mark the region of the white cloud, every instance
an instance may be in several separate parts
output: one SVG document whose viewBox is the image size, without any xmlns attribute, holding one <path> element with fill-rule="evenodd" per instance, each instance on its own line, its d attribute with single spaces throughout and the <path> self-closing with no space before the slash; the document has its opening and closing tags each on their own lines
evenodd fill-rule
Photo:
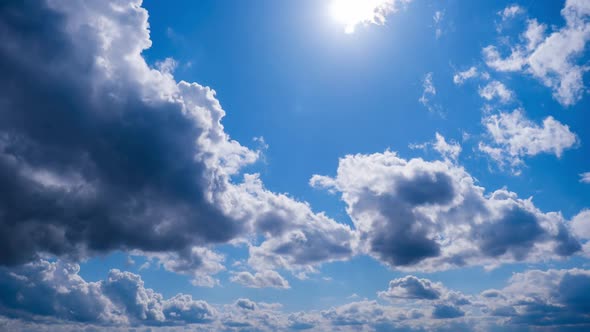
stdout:
<svg viewBox="0 0 590 332">
<path fill-rule="evenodd" d="M 473 66 L 466 70 L 461 72 L 457 72 L 453 77 L 453 82 L 458 85 L 462 85 L 464 82 L 468 80 L 476 77 L 479 75 L 478 71 L 476 67 Z"/>
<path fill-rule="evenodd" d="M 581 239 L 590 240 L 590 210 L 587 209 L 582 211 L 573 218 L 570 223 L 570 226 L 574 235 L 575 235 Z"/>
<path fill-rule="evenodd" d="M 290 288 L 288 281 L 283 278 L 280 274 L 275 271 L 271 270 L 264 270 L 266 271 L 256 272 L 255 274 L 245 271 L 239 272 L 235 272 L 230 279 L 233 282 L 238 283 L 247 287 L 254 288 L 277 288 L 286 289 Z"/>
<path fill-rule="evenodd" d="M 425 75 L 423 82 L 423 91 L 422 95 L 419 99 L 419 102 L 427 108 L 431 112 L 436 110 L 439 106 L 431 104 L 431 100 L 436 94 L 436 89 L 434 85 L 433 78 L 433 74 L 434 73 L 430 72 Z"/>
<path fill-rule="evenodd" d="M 550 116 L 544 119 L 542 125 L 539 125 L 526 118 L 523 110 L 518 109 L 510 113 L 501 113 L 492 115 L 485 117 L 482 121 L 493 142 L 492 146 L 484 143 L 480 143 L 480 150 L 489 154 L 492 158 L 500 163 L 508 162 L 513 166 L 521 165 L 523 162 L 522 158 L 528 156 L 534 156 L 541 153 L 550 153 L 560 158 L 566 149 L 571 148 L 577 143 L 578 139 L 576 135 L 570 131 L 568 126 L 562 124 Z"/>
<path fill-rule="evenodd" d="M 502 83 L 498 81 L 492 81 L 478 91 L 481 97 L 489 101 L 497 97 L 502 103 L 506 103 L 512 100 L 514 93 L 510 90 Z"/>
<path fill-rule="evenodd" d="M 540 80 L 543 84 L 552 89 L 554 98 L 564 106 L 571 106 L 581 99 L 585 91 L 583 79 L 583 73 L 587 71 L 586 66 L 579 66 L 575 61 L 583 52 L 590 37 L 590 7 L 585 1 L 573 0 L 567 0 L 561 12 L 566 22 L 565 26 L 547 36 L 545 34 L 546 26 L 538 23 L 535 19 L 529 20 L 527 29 L 523 34 L 524 44 L 513 46 L 508 57 L 503 58 L 495 46 L 488 46 L 483 49 L 484 58 L 488 66 L 499 71 L 523 71 L 530 74 Z"/>
<path fill-rule="evenodd" d="M 590 172 L 584 172 L 586 173 L 582 173 L 578 176 L 580 176 L 580 182 L 585 183 L 590 183 Z"/>
<path fill-rule="evenodd" d="M 402 159 L 392 152 L 387 151 L 383 153 L 348 155 L 340 160 L 336 178 L 315 175 L 310 181 L 313 186 L 339 191 L 360 239 L 359 250 L 371 255 L 396 269 L 419 271 L 439 270 L 468 265 L 495 266 L 506 262 L 528 261 L 569 256 L 580 250 L 580 245 L 567 230 L 563 217 L 558 213 L 543 213 L 533 204 L 532 199 L 520 199 L 515 193 L 502 189 L 484 195 L 484 188 L 475 185 L 475 180 L 463 168 L 449 162 Z"/>
<path fill-rule="evenodd" d="M 345 26 L 345 33 L 353 33 L 358 25 L 366 25 L 371 24 L 382 25 L 386 23 L 387 16 L 398 11 L 403 6 L 411 2 L 413 0 L 332 0 L 330 10 L 334 19 Z"/>
<path fill-rule="evenodd" d="M 436 11 L 434 15 L 433 16 L 434 25 L 435 29 L 435 35 L 437 39 L 441 37 L 443 33 L 443 30 L 441 26 L 444 18 L 444 11 Z"/>
<path fill-rule="evenodd" d="M 506 7 L 501 11 L 497 13 L 502 17 L 503 21 L 514 17 L 524 12 L 523 8 L 519 6 L 514 4 Z"/>
</svg>

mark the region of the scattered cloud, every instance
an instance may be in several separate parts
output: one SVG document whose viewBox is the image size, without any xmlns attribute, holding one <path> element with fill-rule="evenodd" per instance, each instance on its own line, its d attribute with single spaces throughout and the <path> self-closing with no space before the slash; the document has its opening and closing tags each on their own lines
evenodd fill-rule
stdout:
<svg viewBox="0 0 590 332">
<path fill-rule="evenodd" d="M 498 81 L 492 81 L 478 91 L 480 96 L 485 99 L 489 101 L 497 98 L 501 103 L 507 103 L 513 99 L 514 93 L 510 90 L 502 83 Z"/>
<path fill-rule="evenodd" d="M 582 173 L 578 176 L 580 176 L 580 182 L 583 183 L 590 183 L 590 172 L 584 172 L 586 173 Z"/>
<path fill-rule="evenodd" d="M 506 7 L 501 11 L 498 12 L 498 15 L 502 17 L 503 20 L 507 20 L 516 16 L 520 14 L 524 13 L 524 9 L 518 5 L 514 4 Z"/>
<path fill-rule="evenodd" d="M 275 271 L 269 270 L 258 272 L 254 274 L 245 271 L 239 272 L 234 273 L 230 280 L 233 282 L 238 283 L 247 287 L 252 288 L 277 288 L 286 289 L 290 288 L 288 281 L 283 278 L 280 274 Z"/>
<path fill-rule="evenodd" d="M 423 91 L 422 95 L 419 99 L 419 102 L 431 112 L 435 111 L 439 109 L 439 105 L 433 105 L 431 100 L 436 94 L 436 89 L 434 85 L 433 78 L 433 74 L 434 73 L 430 72 L 425 75 L 423 82 Z"/>
<path fill-rule="evenodd" d="M 525 115 L 523 109 L 517 109 L 510 113 L 501 113 L 487 116 L 482 121 L 493 143 L 491 146 L 480 141 L 480 150 L 488 154 L 501 165 L 507 162 L 516 169 L 523 164 L 523 158 L 543 153 L 553 154 L 560 159 L 565 149 L 574 147 L 578 140 L 577 136 L 571 132 L 568 126 L 562 124 L 550 116 L 544 119 L 542 125 L 537 124 L 528 119 Z"/>
<path fill-rule="evenodd" d="M 577 65 L 575 61 L 583 52 L 590 37 L 590 9 L 584 1 L 568 0 L 561 12 L 565 20 L 564 26 L 548 35 L 545 33 L 547 26 L 539 23 L 536 19 L 529 19 L 527 29 L 523 34 L 523 43 L 512 46 L 507 57 L 503 57 L 497 47 L 492 45 L 488 46 L 483 49 L 484 58 L 488 66 L 499 71 L 525 72 L 540 80 L 543 84 L 552 89 L 554 98 L 564 106 L 570 106 L 580 100 L 585 90 L 583 79 L 583 75 L 587 70 L 586 66 Z M 520 11 L 511 9 L 503 12 L 509 15 Z"/>
</svg>

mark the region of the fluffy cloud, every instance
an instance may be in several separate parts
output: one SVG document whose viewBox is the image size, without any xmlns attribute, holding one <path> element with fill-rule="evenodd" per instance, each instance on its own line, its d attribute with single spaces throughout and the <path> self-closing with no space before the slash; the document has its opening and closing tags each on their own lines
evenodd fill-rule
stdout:
<svg viewBox="0 0 590 332">
<path fill-rule="evenodd" d="M 51 319 L 116 326 L 135 325 L 174 325 L 211 322 L 216 316 L 215 309 L 203 301 L 194 301 L 190 295 L 180 294 L 167 300 L 160 294 L 146 287 L 139 275 L 114 269 L 110 271 L 107 279 L 96 282 L 88 282 L 79 276 L 79 265 L 41 260 L 10 269 L 0 268 L 0 284 L 2 288 L 2 295 L 0 299 L 0 313 L 10 317 L 31 319 L 45 317 Z"/>
<path fill-rule="evenodd" d="M 290 288 L 288 281 L 283 278 L 280 274 L 275 271 L 269 270 L 258 272 L 254 274 L 244 271 L 235 273 L 231 278 L 232 282 L 238 283 L 251 288 L 280 288 L 285 289 Z"/>
<path fill-rule="evenodd" d="M 584 92 L 583 74 L 586 70 L 584 66 L 576 64 L 576 57 L 582 54 L 590 37 L 590 7 L 585 1 L 575 0 L 567 0 L 561 13 L 565 20 L 565 26 L 555 31 L 546 36 L 546 25 L 540 24 L 534 19 L 529 20 L 527 29 L 522 36 L 522 43 L 512 47 L 508 56 L 503 57 L 497 47 L 490 45 L 483 49 L 484 58 L 488 66 L 499 71 L 524 71 L 539 79 L 543 84 L 552 89 L 554 98 L 560 103 L 565 106 L 573 105 L 581 98 Z"/>
<path fill-rule="evenodd" d="M 315 175 L 311 180 L 311 185 L 341 192 L 343 201 L 359 235 L 359 251 L 367 253 L 395 268 L 407 270 L 437 270 L 466 265 L 496 265 L 504 262 L 527 261 L 568 256 L 580 250 L 580 244 L 570 233 L 565 225 L 565 221 L 560 213 L 544 213 L 534 206 L 532 199 L 521 199 L 514 193 L 501 189 L 486 195 L 483 188 L 476 185 L 474 179 L 461 167 L 449 162 L 427 161 L 418 158 L 409 160 L 402 159 L 392 152 L 388 151 L 383 153 L 348 155 L 340 160 L 335 178 Z"/>
<path fill-rule="evenodd" d="M 441 284 L 432 282 L 426 279 L 422 279 L 412 276 L 405 276 L 407 277 L 391 280 L 387 291 L 379 292 L 379 296 L 382 298 L 391 299 L 417 299 L 432 300 L 439 299 L 444 290 Z"/>
<path fill-rule="evenodd" d="M 11 1 L 0 4 L 0 36 L 4 42 L 0 47 L 0 97 L 3 106 L 0 115 L 0 257 L 0 265 L 22 264 L 46 254 L 74 259 L 117 250 L 137 252 L 157 260 L 168 270 L 191 276 L 195 285 L 212 286 L 218 283 L 211 275 L 223 270 L 223 257 L 208 249 L 215 244 L 263 239 L 259 246 L 252 245 L 253 262 L 269 265 L 273 262 L 308 270 L 325 261 L 348 258 L 351 254 L 352 230 L 321 214 L 315 214 L 307 204 L 267 191 L 256 176 L 247 176 L 242 184 L 233 183 L 230 178 L 238 174 L 243 166 L 255 162 L 260 154 L 229 138 L 221 123 L 225 114 L 213 90 L 195 83 L 178 82 L 171 76 L 176 63 L 170 58 L 151 68 L 140 54 L 151 45 L 146 12 L 139 0 L 119 1 L 71 1 L 58 0 L 38 3 Z M 306 243 L 305 247 L 292 246 L 293 236 Z"/>
<path fill-rule="evenodd" d="M 515 274 L 510 280 L 507 287 L 498 292 L 498 296 L 486 297 L 483 302 L 489 315 L 508 318 L 507 325 L 543 326 L 552 327 L 557 331 L 571 331 L 587 329 L 590 325 L 590 320 L 587 314 L 590 309 L 590 271 L 577 269 L 570 270 L 551 270 L 545 271 L 533 270 Z M 573 329 L 567 329 L 568 324 Z"/>
<path fill-rule="evenodd" d="M 473 78 L 477 77 L 479 74 L 476 67 L 472 67 L 464 71 L 456 73 L 453 77 L 453 82 L 458 85 L 461 85 L 466 81 Z"/>
<path fill-rule="evenodd" d="M 489 154 L 492 158 L 501 163 L 508 161 L 513 167 L 523 163 L 522 158 L 528 156 L 533 156 L 542 153 L 549 153 L 554 155 L 559 158 L 565 149 L 571 148 L 577 143 L 578 139 L 576 135 L 570 131 L 568 126 L 562 124 L 550 116 L 544 119 L 542 125 L 539 125 L 526 118 L 523 110 L 518 109 L 510 113 L 501 113 L 487 116 L 482 121 L 494 144 L 490 146 L 484 143 L 480 143 L 480 149 Z"/>
<path fill-rule="evenodd" d="M 513 92 L 507 88 L 504 84 L 498 81 L 492 81 L 482 88 L 479 89 L 479 93 L 481 97 L 489 101 L 490 101 L 496 98 L 503 103 L 509 102 L 513 97 Z"/>
<path fill-rule="evenodd" d="M 582 330 L 590 324 L 587 314 L 590 290 L 590 271 L 580 269 L 539 271 L 533 270 L 514 274 L 507 286 L 499 290 L 488 290 L 468 298 L 460 293 L 446 288 L 440 283 L 411 276 L 391 280 L 388 290 L 379 293 L 380 297 L 393 301 L 391 306 L 368 300 L 353 302 L 320 311 L 283 312 L 278 304 L 263 303 L 241 298 L 232 303 L 215 307 L 182 293 L 167 299 L 155 291 L 146 287 L 137 274 L 111 269 L 107 278 L 96 282 L 87 282 L 79 276 L 79 265 L 60 262 L 36 261 L 14 269 L 0 268 L 0 284 L 4 296 L 0 300 L 0 327 L 12 331 L 60 331 L 99 330 L 126 331 L 131 327 L 148 327 L 154 331 L 176 331 L 188 328 L 195 331 L 290 331 L 295 330 L 318 331 L 475 331 L 496 331 L 515 330 L 519 326 L 544 326 L 554 331 Z M 423 304 L 416 308 L 417 299 Z"/>
</svg>

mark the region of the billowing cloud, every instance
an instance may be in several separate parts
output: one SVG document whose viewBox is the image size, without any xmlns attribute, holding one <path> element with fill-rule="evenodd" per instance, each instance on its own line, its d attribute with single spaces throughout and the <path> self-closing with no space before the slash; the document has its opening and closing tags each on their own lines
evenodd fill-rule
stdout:
<svg viewBox="0 0 590 332">
<path fill-rule="evenodd" d="M 543 84 L 552 89 L 554 98 L 564 106 L 574 105 L 583 96 L 584 90 L 583 74 L 587 69 L 583 66 L 577 64 L 576 60 L 583 52 L 590 37 L 590 8 L 585 1 L 573 0 L 567 0 L 561 12 L 566 24 L 558 30 L 546 35 L 547 26 L 539 23 L 534 19 L 529 19 L 527 29 L 522 35 L 524 43 L 512 46 L 508 56 L 503 57 L 497 47 L 492 45 L 488 46 L 483 49 L 484 58 L 488 66 L 499 71 L 525 72 L 540 80 Z M 516 12 L 509 10 L 507 14 Z"/>
<path fill-rule="evenodd" d="M 0 284 L 2 288 L 2 295 L 0 299 L 0 314 L 10 317 L 32 319 L 44 318 L 67 321 L 116 326 L 143 325 L 179 325 L 211 322 L 217 314 L 216 310 L 206 302 L 193 300 L 190 295 L 180 294 L 165 300 L 162 295 L 149 288 L 145 288 L 144 283 L 139 275 L 114 269 L 110 271 L 107 279 L 96 282 L 87 282 L 78 274 L 80 267 L 76 264 L 41 260 L 23 265 L 17 268 L 0 268 Z"/>
<path fill-rule="evenodd" d="M 0 4 L 1 29 L 0 64 L 3 74 L 0 80 L 0 187 L 0 265 L 22 264 L 47 254 L 75 259 L 116 250 L 133 251 L 157 260 L 168 270 L 189 275 L 195 285 L 212 286 L 218 283 L 211 275 L 223 270 L 222 257 L 210 249 L 214 244 L 261 239 L 260 250 L 251 249 L 258 255 L 308 269 L 325 261 L 348 258 L 351 254 L 352 230 L 321 214 L 315 214 L 306 203 L 267 191 L 255 175 L 246 176 L 244 184 L 233 183 L 230 178 L 238 174 L 242 167 L 257 160 L 259 153 L 231 140 L 220 122 L 225 114 L 213 90 L 195 83 L 177 82 L 172 75 L 176 61 L 167 58 L 151 68 L 140 54 L 151 45 L 146 12 L 139 0 L 119 1 L 57 1 L 37 3 L 11 1 Z M 293 235 L 306 240 L 307 247 L 288 246 Z"/>
<path fill-rule="evenodd" d="M 534 205 L 531 199 L 521 199 L 514 193 L 503 189 L 487 194 L 463 168 L 449 162 L 427 161 L 418 158 L 409 160 L 402 159 L 394 152 L 387 151 L 383 153 L 348 155 L 340 160 L 336 177 L 315 176 L 310 180 L 313 186 L 339 191 L 360 238 L 359 249 L 398 269 L 413 270 L 437 270 L 466 265 L 496 265 L 506 262 L 527 261 L 568 256 L 580 250 L 580 244 L 570 233 L 565 225 L 565 221 L 560 213 L 543 213 Z"/>
<path fill-rule="evenodd" d="M 522 158 L 539 154 L 544 153 L 554 154 L 558 158 L 562 156 L 564 150 L 574 147 L 578 140 L 576 134 L 572 133 L 567 125 L 562 124 L 551 116 L 544 119 L 542 125 L 537 124 L 527 118 L 522 109 L 517 109 L 510 113 L 502 113 L 486 116 L 482 121 L 494 144 L 490 145 L 484 143 L 480 143 L 480 150 L 487 153 L 495 160 L 502 164 L 506 161 L 513 166 L 517 166 L 523 163 Z"/>
<path fill-rule="evenodd" d="M 403 299 L 417 299 L 432 300 L 439 299 L 443 292 L 443 288 L 441 284 L 431 282 L 430 280 L 422 279 L 412 276 L 405 276 L 407 277 L 396 279 L 390 281 L 388 290 L 379 293 L 380 298 Z"/>
</svg>

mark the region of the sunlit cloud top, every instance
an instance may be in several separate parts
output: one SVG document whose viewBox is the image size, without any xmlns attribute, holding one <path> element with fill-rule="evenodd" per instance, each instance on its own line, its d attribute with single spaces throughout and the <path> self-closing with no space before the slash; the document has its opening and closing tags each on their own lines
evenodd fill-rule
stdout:
<svg viewBox="0 0 590 332">
<path fill-rule="evenodd" d="M 397 10 L 398 4 L 410 2 L 412 0 L 333 0 L 330 8 L 332 17 L 339 23 L 344 25 L 345 32 L 349 34 L 353 33 L 359 24 L 372 24 L 383 25 L 386 21 L 386 17 Z"/>
</svg>

